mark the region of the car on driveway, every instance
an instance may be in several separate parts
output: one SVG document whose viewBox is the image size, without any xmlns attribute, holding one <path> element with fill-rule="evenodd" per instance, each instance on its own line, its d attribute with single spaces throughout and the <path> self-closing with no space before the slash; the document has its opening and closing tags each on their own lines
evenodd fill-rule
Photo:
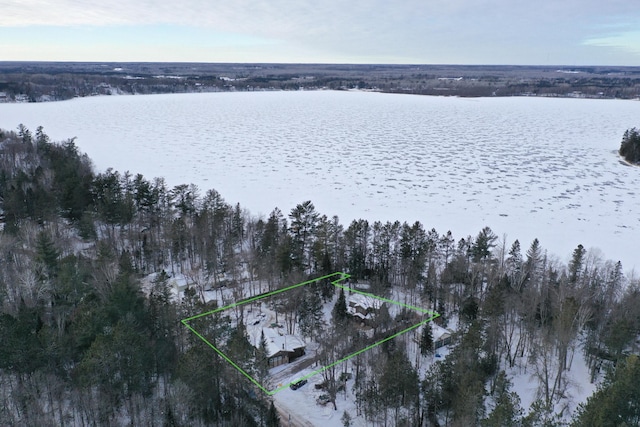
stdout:
<svg viewBox="0 0 640 427">
<path fill-rule="evenodd" d="M 292 390 L 296 390 L 298 389 L 307 383 L 307 380 L 305 379 L 299 381 L 291 383 L 290 387 Z"/>
</svg>

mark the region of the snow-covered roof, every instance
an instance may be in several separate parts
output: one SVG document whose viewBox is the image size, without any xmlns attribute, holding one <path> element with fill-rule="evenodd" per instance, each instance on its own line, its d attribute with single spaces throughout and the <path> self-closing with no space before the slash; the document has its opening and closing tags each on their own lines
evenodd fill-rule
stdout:
<svg viewBox="0 0 640 427">
<path fill-rule="evenodd" d="M 185 289 L 189 284 L 188 280 L 187 279 L 183 274 L 177 273 L 170 278 L 169 279 L 168 283 L 176 289 L 181 291 Z"/>
<path fill-rule="evenodd" d="M 382 305 L 382 301 L 376 298 L 356 293 L 352 293 L 348 299 L 348 305 L 353 306 L 359 306 L 365 309 L 365 310 L 371 308 L 376 310 L 380 309 L 381 305 Z"/>
<path fill-rule="evenodd" d="M 371 317 L 370 314 L 365 315 L 356 311 L 352 309 L 350 310 L 348 309 L 349 314 L 350 314 L 363 320 Z"/>
<path fill-rule="evenodd" d="M 444 336 L 446 335 L 450 336 L 451 332 L 448 330 L 438 325 L 433 322 L 429 322 L 429 325 L 431 325 L 432 331 L 433 340 L 436 341 L 440 339 Z"/>
<path fill-rule="evenodd" d="M 274 328 L 262 328 L 266 340 L 268 357 L 271 357 L 281 351 L 293 352 L 296 349 L 306 347 L 306 345 L 302 339 L 298 336 L 285 334 L 281 336 Z"/>
</svg>

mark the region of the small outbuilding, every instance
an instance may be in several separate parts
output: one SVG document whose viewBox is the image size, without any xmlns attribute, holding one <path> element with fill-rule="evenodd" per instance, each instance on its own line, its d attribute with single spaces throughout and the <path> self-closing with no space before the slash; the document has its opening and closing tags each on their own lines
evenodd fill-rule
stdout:
<svg viewBox="0 0 640 427">
<path fill-rule="evenodd" d="M 295 335 L 280 335 L 272 328 L 263 328 L 263 331 L 267 346 L 268 367 L 275 367 L 286 363 L 290 363 L 305 354 L 306 345 L 301 338 Z"/>
<path fill-rule="evenodd" d="M 429 325 L 431 325 L 434 345 L 434 350 L 445 346 L 451 344 L 452 340 L 452 332 L 449 330 L 442 327 L 438 325 L 433 322 L 429 322 Z"/>
</svg>

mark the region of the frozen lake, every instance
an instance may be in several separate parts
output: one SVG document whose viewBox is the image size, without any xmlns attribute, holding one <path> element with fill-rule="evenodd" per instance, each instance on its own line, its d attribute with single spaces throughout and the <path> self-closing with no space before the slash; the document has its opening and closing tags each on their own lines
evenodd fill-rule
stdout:
<svg viewBox="0 0 640 427">
<path fill-rule="evenodd" d="M 600 248 L 607 259 L 621 260 L 626 271 L 640 264 L 640 168 L 623 165 L 616 152 L 625 129 L 640 125 L 640 101 L 530 98 L 490 98 L 470 99 L 353 92 L 258 92 L 95 97 L 55 103 L 27 104 L 0 104 L 0 127 L 13 130 L 22 122 L 33 131 L 41 124 L 54 141 L 76 136 L 78 146 L 90 155 L 99 171 L 110 168 L 166 178 L 168 184 L 196 183 L 203 191 L 215 187 L 229 203 L 239 202 L 254 214 L 266 216 L 276 205 L 286 214 L 298 203 L 311 199 L 320 212 L 329 216 L 337 214 L 346 228 L 352 219 L 418 221 L 442 234 L 450 229 L 456 238 L 477 234 L 487 224 L 500 236 L 506 235 L 508 246 L 518 237 L 525 251 L 536 236 L 544 247 L 565 262 L 578 244 Z"/>
</svg>

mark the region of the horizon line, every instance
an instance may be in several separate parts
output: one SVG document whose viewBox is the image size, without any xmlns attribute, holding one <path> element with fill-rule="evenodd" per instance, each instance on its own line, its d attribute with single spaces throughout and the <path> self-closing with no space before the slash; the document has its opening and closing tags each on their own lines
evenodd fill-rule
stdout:
<svg viewBox="0 0 640 427">
<path fill-rule="evenodd" d="M 624 65 L 590 64 L 580 65 L 558 64 L 521 64 L 499 63 L 411 63 L 407 62 L 389 63 L 382 62 L 378 63 L 374 62 L 369 63 L 365 62 L 262 62 L 258 61 L 254 62 L 248 61 L 233 62 L 225 61 L 150 61 L 148 60 L 136 61 L 127 60 L 123 61 L 107 60 L 103 61 L 95 60 L 42 60 L 31 59 L 27 60 L 0 60 L 0 64 L 14 63 L 65 64 L 208 64 L 231 65 L 235 64 L 252 65 L 329 65 L 352 66 L 439 66 L 462 67 L 533 67 L 540 68 L 547 67 L 552 68 L 556 67 L 579 68 L 601 67 L 604 68 L 640 68 L 640 65 Z"/>
</svg>

